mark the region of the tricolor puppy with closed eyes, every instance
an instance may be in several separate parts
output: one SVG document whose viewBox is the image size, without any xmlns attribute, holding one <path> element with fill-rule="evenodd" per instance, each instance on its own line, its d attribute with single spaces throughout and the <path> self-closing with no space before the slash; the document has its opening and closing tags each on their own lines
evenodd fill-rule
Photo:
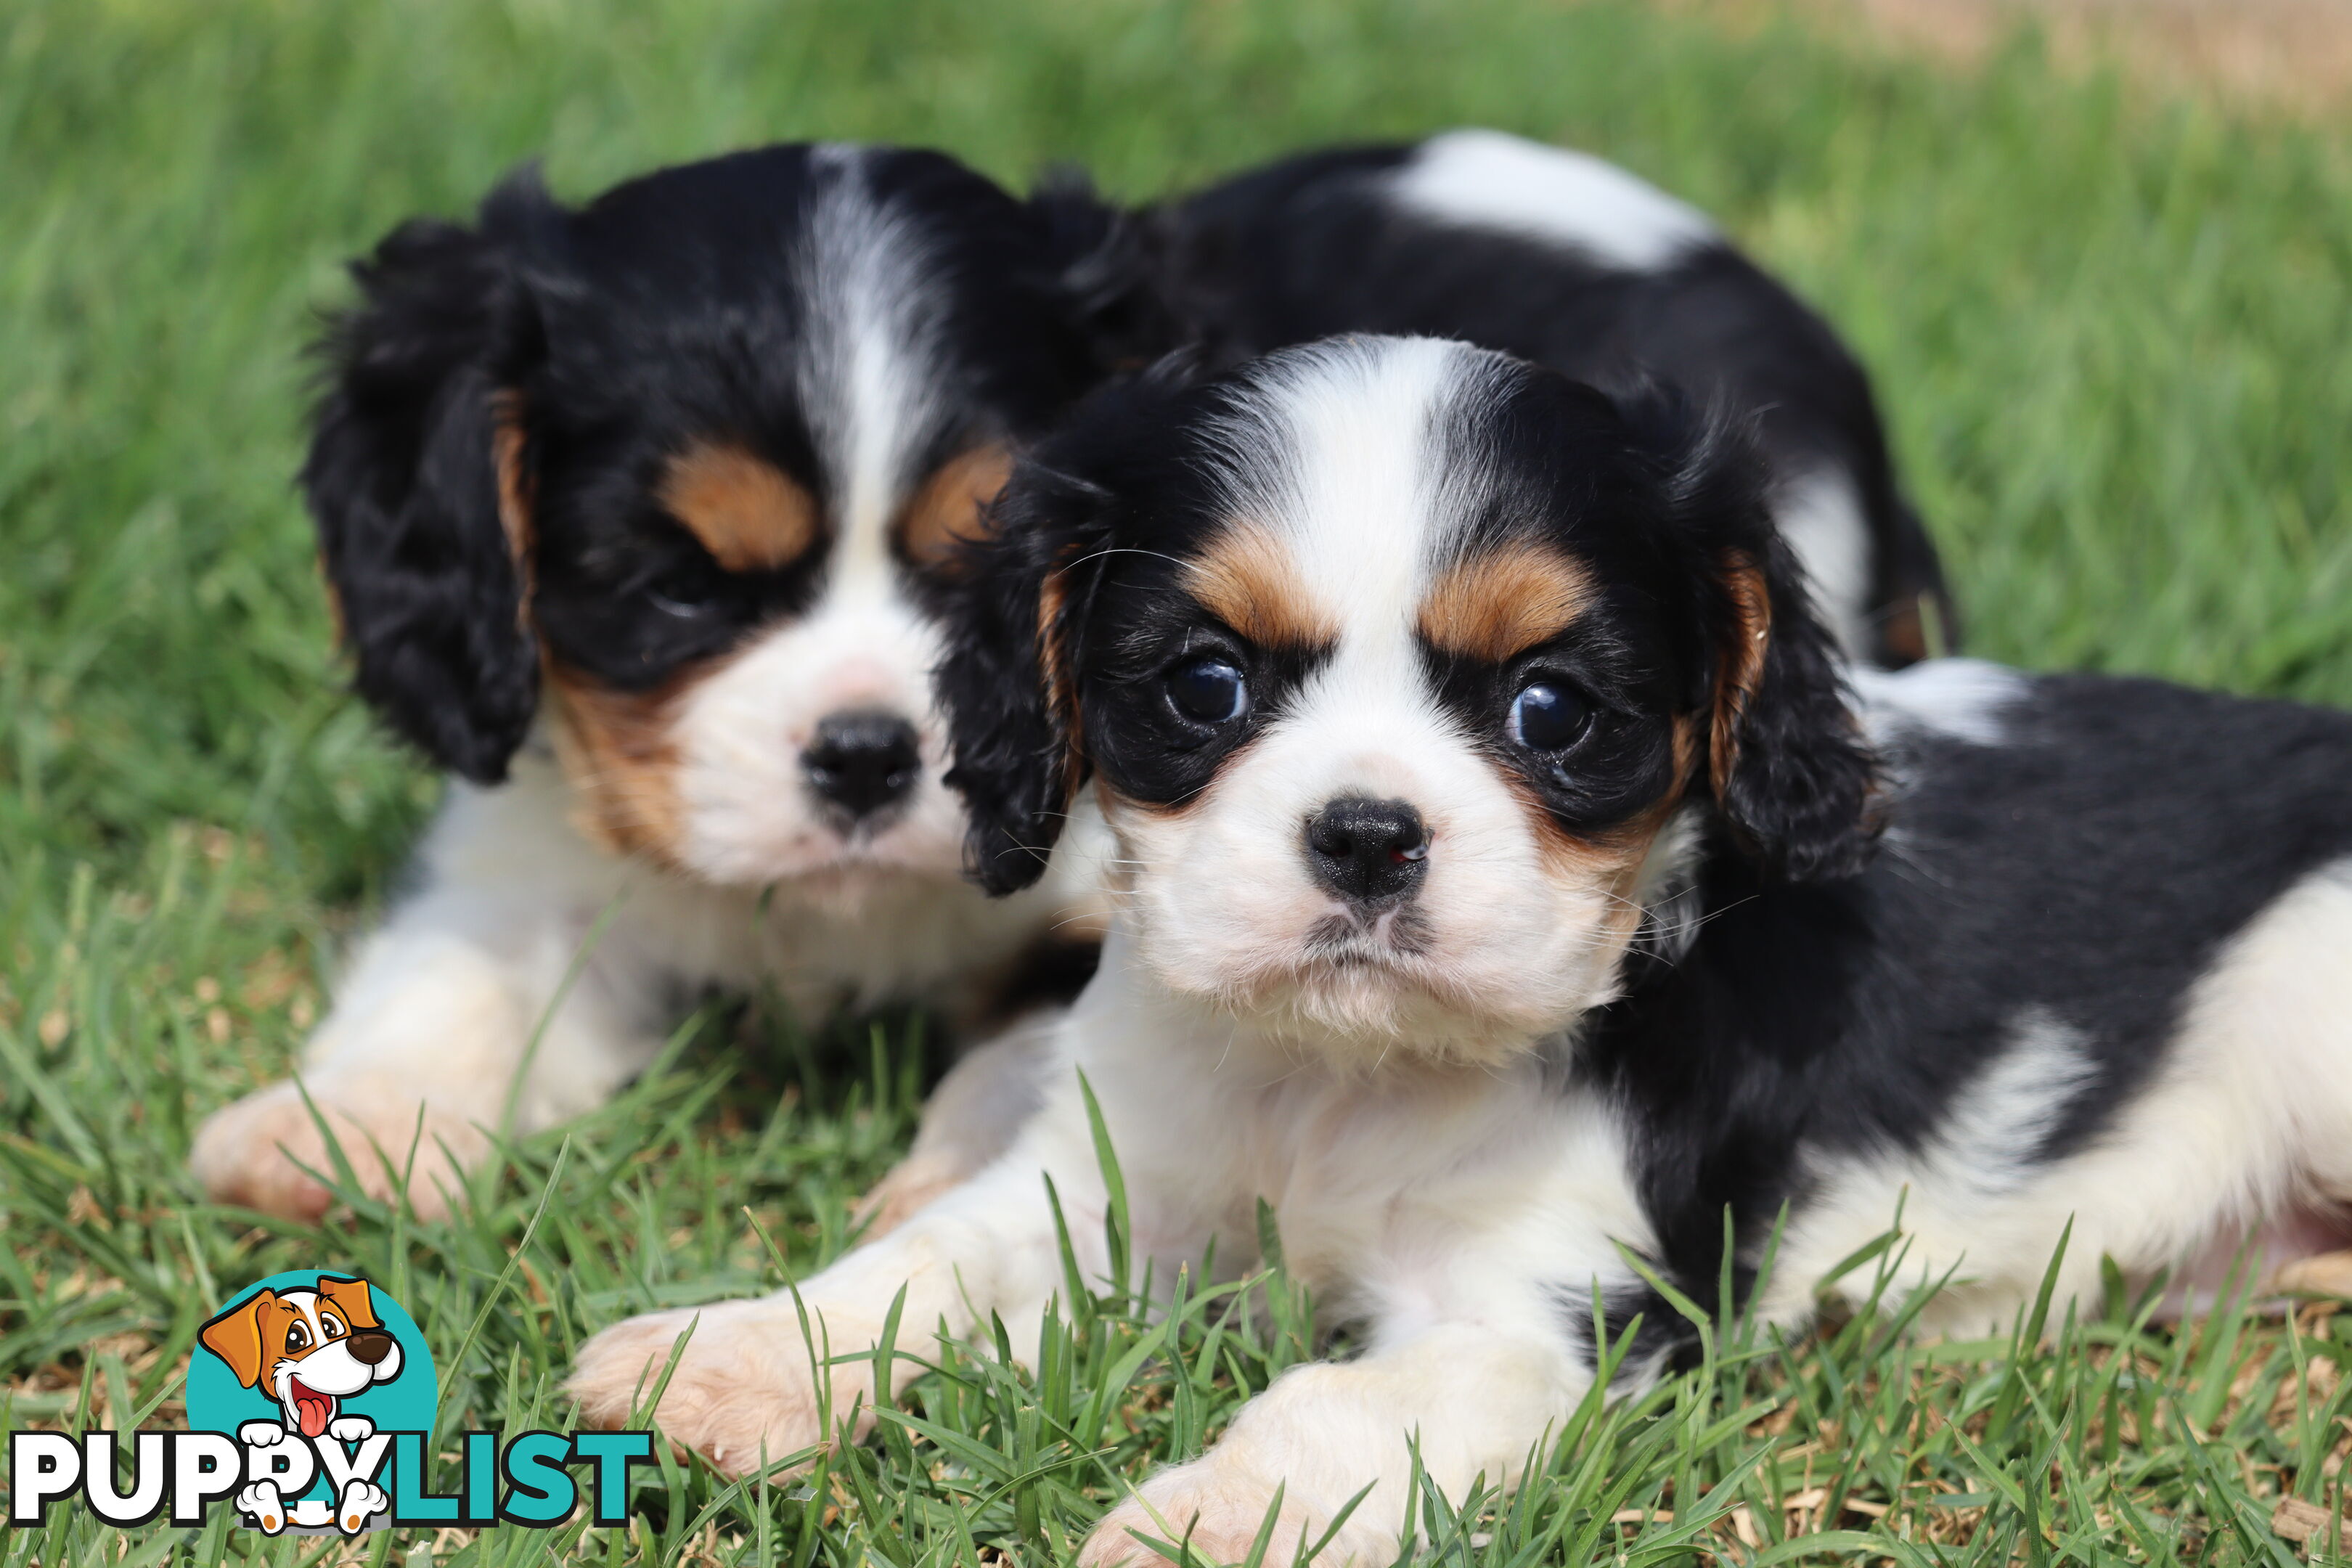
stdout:
<svg viewBox="0 0 2352 1568">
<path fill-rule="evenodd" d="M 698 993 L 772 984 L 808 1018 L 844 1005 L 919 999 L 945 1010 L 970 1039 L 1091 959 L 1053 940 L 1084 879 L 992 909 L 958 877 L 965 814 L 940 781 L 946 746 L 928 674 L 945 651 L 933 601 L 1015 449 L 1126 353 L 1114 215 L 1082 191 L 1055 188 L 1024 202 L 941 153 L 884 147 L 793 143 L 660 170 L 570 207 L 526 172 L 497 188 L 471 223 L 411 220 L 353 268 L 362 294 L 323 343 L 328 376 L 303 481 L 360 695 L 452 779 L 407 895 L 359 952 L 303 1061 L 306 1089 L 373 1193 L 407 1182 L 418 1208 L 436 1212 L 501 1129 L 528 1132 L 591 1109 L 642 1068 Z M 288 1081 L 226 1108 L 201 1129 L 193 1163 L 213 1197 L 288 1215 L 317 1215 L 332 1166 L 304 1095 Z M 940 1119 L 930 1141 L 1018 1120 L 1018 1104 Z M 959 1159 L 917 1160 L 900 1184 L 961 1174 Z"/>
<path fill-rule="evenodd" d="M 1146 211 L 1142 223 L 1171 301 L 1197 335 L 1206 362 L 1222 369 L 1256 354 L 1327 337 L 1361 332 L 1454 338 L 1504 352 L 1598 385 L 1654 376 L 1709 403 L 1741 411 L 1769 469 L 1767 502 L 1802 569 L 1817 610 L 1854 659 L 1898 667 L 1953 646 L 1956 616 L 1933 544 L 1904 497 L 1868 375 L 1827 321 L 1740 252 L 1707 216 L 1622 168 L 1584 153 L 1472 127 L 1409 143 L 1336 147 L 1282 158 Z"/>
<path fill-rule="evenodd" d="M 1649 1379 L 1685 1347 L 1679 1321 L 1624 1252 L 1696 1299 L 1711 1300 L 1732 1215 L 1738 1288 L 1750 1292 L 1776 1217 L 1789 1215 L 1765 1310 L 1797 1323 L 1832 1266 L 1902 1216 L 1910 1268 L 1955 1279 L 1935 1308 L 1940 1325 L 2004 1323 L 2036 1287 L 2073 1215 L 2061 1294 L 2095 1294 L 2103 1252 L 2136 1280 L 2261 1226 L 2278 1260 L 2342 1243 L 2352 1175 L 2352 721 L 2331 713 L 1942 660 L 1850 690 L 1740 434 L 1660 396 L 1612 397 L 1504 356 L 1437 341 L 1361 338 L 1285 352 L 1201 385 L 1153 378 L 1098 399 L 1017 475 L 950 623 L 961 643 L 942 674 L 980 879 L 999 892 L 1027 885 L 1075 793 L 1090 785 L 1118 841 L 1118 907 L 1099 972 L 1058 1028 L 1049 1101 L 994 1166 L 781 1297 L 634 1319 L 584 1346 L 571 1386 L 591 1420 L 619 1421 L 692 1327 L 655 1419 L 734 1471 L 818 1442 L 819 1375 L 837 1412 L 872 1393 L 858 1351 L 893 1313 L 964 1332 L 1001 1317 L 1023 1347 L 1062 1282 L 1060 1236 L 1098 1273 L 1105 1195 L 1079 1078 L 1090 1086 L 1123 1166 L 1134 1246 L 1158 1268 L 1248 1261 L 1260 1199 L 1278 1209 L 1290 1265 L 1362 1352 L 1286 1373 L 1202 1456 L 1157 1473 L 1100 1523 L 1083 1562 L 1153 1562 L 1135 1533 L 1190 1541 L 1204 1561 L 1241 1558 L 1280 1495 L 1279 1559 L 1370 1488 L 1324 1559 L 1384 1563 L 1396 1553 L 1415 1466 L 1452 1497 L 1509 1481 L 1592 1385 L 1601 1332 L 1643 1320 L 1622 1376 Z M 821 1374 L 803 1348 L 803 1306 L 833 1353 Z"/>
</svg>

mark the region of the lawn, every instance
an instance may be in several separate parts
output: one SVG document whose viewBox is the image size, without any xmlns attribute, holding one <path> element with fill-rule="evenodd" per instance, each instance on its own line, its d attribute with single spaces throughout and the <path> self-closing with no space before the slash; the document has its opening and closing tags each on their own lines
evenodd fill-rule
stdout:
<svg viewBox="0 0 2352 1568">
<path fill-rule="evenodd" d="M 315 1230 L 202 1206 L 182 1166 L 191 1127 L 210 1108 L 284 1071 L 349 936 L 383 900 L 436 788 L 347 698 L 294 493 L 311 312 L 341 297 L 340 261 L 412 212 L 457 213 L 516 161 L 541 156 L 558 192 L 582 195 L 646 165 L 775 137 L 872 137 L 940 143 L 1008 180 L 1070 157 L 1136 196 L 1303 143 L 1481 121 L 1596 149 L 1706 205 L 1840 323 L 1877 376 L 1915 496 L 1950 557 L 1975 651 L 2038 666 L 2099 666 L 2352 704 L 2352 118 L 2298 127 L 2243 121 L 2052 69 L 2027 40 L 1967 75 L 1882 57 L 1785 22 L 1736 31 L 1624 3 L 1048 0 L 677 0 L 670 5 L 7 0 L 0 11 L 0 1425 L 173 1426 L 195 1327 L 232 1289 L 280 1268 L 360 1268 L 424 1322 L 441 1363 L 446 1427 L 562 1426 L 554 1384 L 583 1334 L 631 1310 L 770 1288 L 842 1247 L 849 1201 L 904 1145 L 922 1075 L 919 1022 L 803 1033 L 754 1004 L 694 1019 L 662 1065 L 593 1120 L 515 1147 L 460 1222 L 422 1226 L 363 1202 Z M 1554 1460 L 1516 1500 L 1427 1509 L 1424 1543 L 1462 1563 L 1727 1562 L 2296 1562 L 2318 1504 L 2337 1505 L 2352 1418 L 2352 1311 L 2150 1330 L 2121 1301 L 2101 1321 L 2026 1324 L 2002 1343 L 1918 1345 L 1894 1305 L 1796 1344 L 1720 1321 L 1706 1365 L 1635 1407 L 1577 1412 Z M 1127 1478 L 1197 1448 L 1249 1391 L 1308 1349 L 1280 1275 L 1146 1315 L 1140 1280 L 1075 1304 L 1058 1349 L 1033 1376 L 907 1328 L 895 1376 L 901 1415 L 813 1477 L 745 1491 L 673 1466 L 647 1475 L 627 1530 L 566 1529 L 558 1547 L 608 1562 L 1060 1562 Z M 205 1532 L 110 1531 L 76 1516 L 0 1538 L 8 1562 L 316 1559 L 321 1545 L 231 1534 L 223 1509 Z M 369 1562 L 536 1562 L 551 1538 L 514 1528 L 369 1542 Z"/>
</svg>

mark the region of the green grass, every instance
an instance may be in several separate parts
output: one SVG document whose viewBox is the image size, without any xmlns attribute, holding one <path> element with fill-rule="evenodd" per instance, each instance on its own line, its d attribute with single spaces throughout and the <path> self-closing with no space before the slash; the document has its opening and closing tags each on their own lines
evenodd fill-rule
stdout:
<svg viewBox="0 0 2352 1568">
<path fill-rule="evenodd" d="M 363 1203 L 320 1232 L 201 1206 L 181 1166 L 195 1119 L 284 1069 L 346 934 L 377 904 L 435 789 L 344 698 L 293 494 L 310 313 L 341 295 L 337 263 L 413 211 L 459 212 L 514 161 L 541 154 L 558 190 L 580 195 L 648 163 L 779 136 L 882 136 L 945 144 L 1008 179 L 1067 156 L 1139 196 L 1304 142 L 1483 121 L 1593 147 L 1703 203 L 1838 321 L 1878 375 L 1913 489 L 1952 560 L 1977 650 L 2036 665 L 2092 665 L 2352 703 L 2352 537 L 2343 442 L 2352 425 L 2352 127 L 2252 125 L 2053 72 L 2024 44 L 1969 77 L 1859 55 L 1785 25 L 1738 38 L 1625 4 L 1292 4 L 906 0 L 362 5 L 331 0 L 8 0 L 0 8 L 0 1424 L 170 1422 L 196 1322 L 231 1289 L 280 1268 L 362 1268 L 417 1313 L 443 1359 L 450 1425 L 562 1424 L 551 1385 L 583 1333 L 632 1310 L 761 1289 L 824 1259 L 843 1245 L 849 1199 L 904 1146 L 920 1053 L 848 1030 L 810 1044 L 748 1013 L 710 1019 L 606 1113 L 514 1150 L 495 1191 L 462 1223 L 415 1226 Z M 1634 1408 L 1577 1413 L 1559 1458 L 1515 1500 L 1430 1510 L 1425 1538 L 1459 1562 L 1846 1561 L 2293 1563 L 2267 1522 L 2284 1495 L 2334 1502 L 2352 1415 L 2352 1320 L 2252 1321 L 2233 1312 L 2193 1333 L 2065 1321 L 2044 1347 L 1908 1344 L 1877 1314 L 1793 1347 L 1727 1321 L 1709 1365 Z M 1149 1323 L 1125 1294 L 1075 1305 L 1065 1352 L 1031 1376 L 907 1331 L 898 1379 L 905 1417 L 810 1481 L 746 1493 L 665 1470 L 629 1530 L 562 1541 L 607 1561 L 1058 1561 L 1126 1478 L 1195 1448 L 1305 1343 L 1289 1290 L 1275 1279 Z M 369 1559 L 533 1560 L 545 1541 L 511 1528 L 466 1541 L 378 1540 Z M 8 1560 L 55 1564 L 108 1557 L 112 1533 L 78 1521 L 0 1538 Z M 310 1561 L 320 1548 L 224 1536 L 220 1519 L 189 1552 Z M 173 1534 L 130 1536 L 135 1561 L 160 1562 Z"/>
</svg>

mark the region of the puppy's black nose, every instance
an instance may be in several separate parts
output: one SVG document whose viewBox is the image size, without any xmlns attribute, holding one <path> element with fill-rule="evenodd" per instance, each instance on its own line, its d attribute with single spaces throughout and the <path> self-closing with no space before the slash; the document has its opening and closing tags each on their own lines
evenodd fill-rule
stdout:
<svg viewBox="0 0 2352 1568">
<path fill-rule="evenodd" d="M 920 763 L 916 732 L 910 724 L 896 715 L 877 710 L 858 710 L 833 714 L 819 722 L 814 741 L 803 753 L 803 763 L 815 793 L 856 819 L 865 818 L 901 800 L 912 789 L 919 773 Z"/>
<path fill-rule="evenodd" d="M 393 1351 L 394 1341 L 390 1333 L 382 1330 L 359 1329 L 352 1331 L 347 1340 L 348 1349 L 352 1357 L 364 1364 L 374 1365 L 382 1363 Z"/>
<path fill-rule="evenodd" d="M 1416 887 L 1426 868 L 1428 834 L 1415 807 L 1402 801 L 1344 798 L 1330 802 L 1307 822 L 1305 833 L 1309 862 L 1318 880 L 1333 892 L 1350 900 L 1370 901 L 1402 896 Z"/>
</svg>

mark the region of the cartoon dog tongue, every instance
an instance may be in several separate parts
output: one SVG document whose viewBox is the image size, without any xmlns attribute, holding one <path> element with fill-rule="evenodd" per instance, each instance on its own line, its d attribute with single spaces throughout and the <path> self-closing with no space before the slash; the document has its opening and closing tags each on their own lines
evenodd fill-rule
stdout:
<svg viewBox="0 0 2352 1568">
<path fill-rule="evenodd" d="M 313 1390 L 298 1379 L 289 1379 L 289 1391 L 299 1424 L 300 1432 L 305 1437 L 315 1438 L 324 1434 L 332 1416 L 337 1402 L 333 1396 Z"/>
</svg>

